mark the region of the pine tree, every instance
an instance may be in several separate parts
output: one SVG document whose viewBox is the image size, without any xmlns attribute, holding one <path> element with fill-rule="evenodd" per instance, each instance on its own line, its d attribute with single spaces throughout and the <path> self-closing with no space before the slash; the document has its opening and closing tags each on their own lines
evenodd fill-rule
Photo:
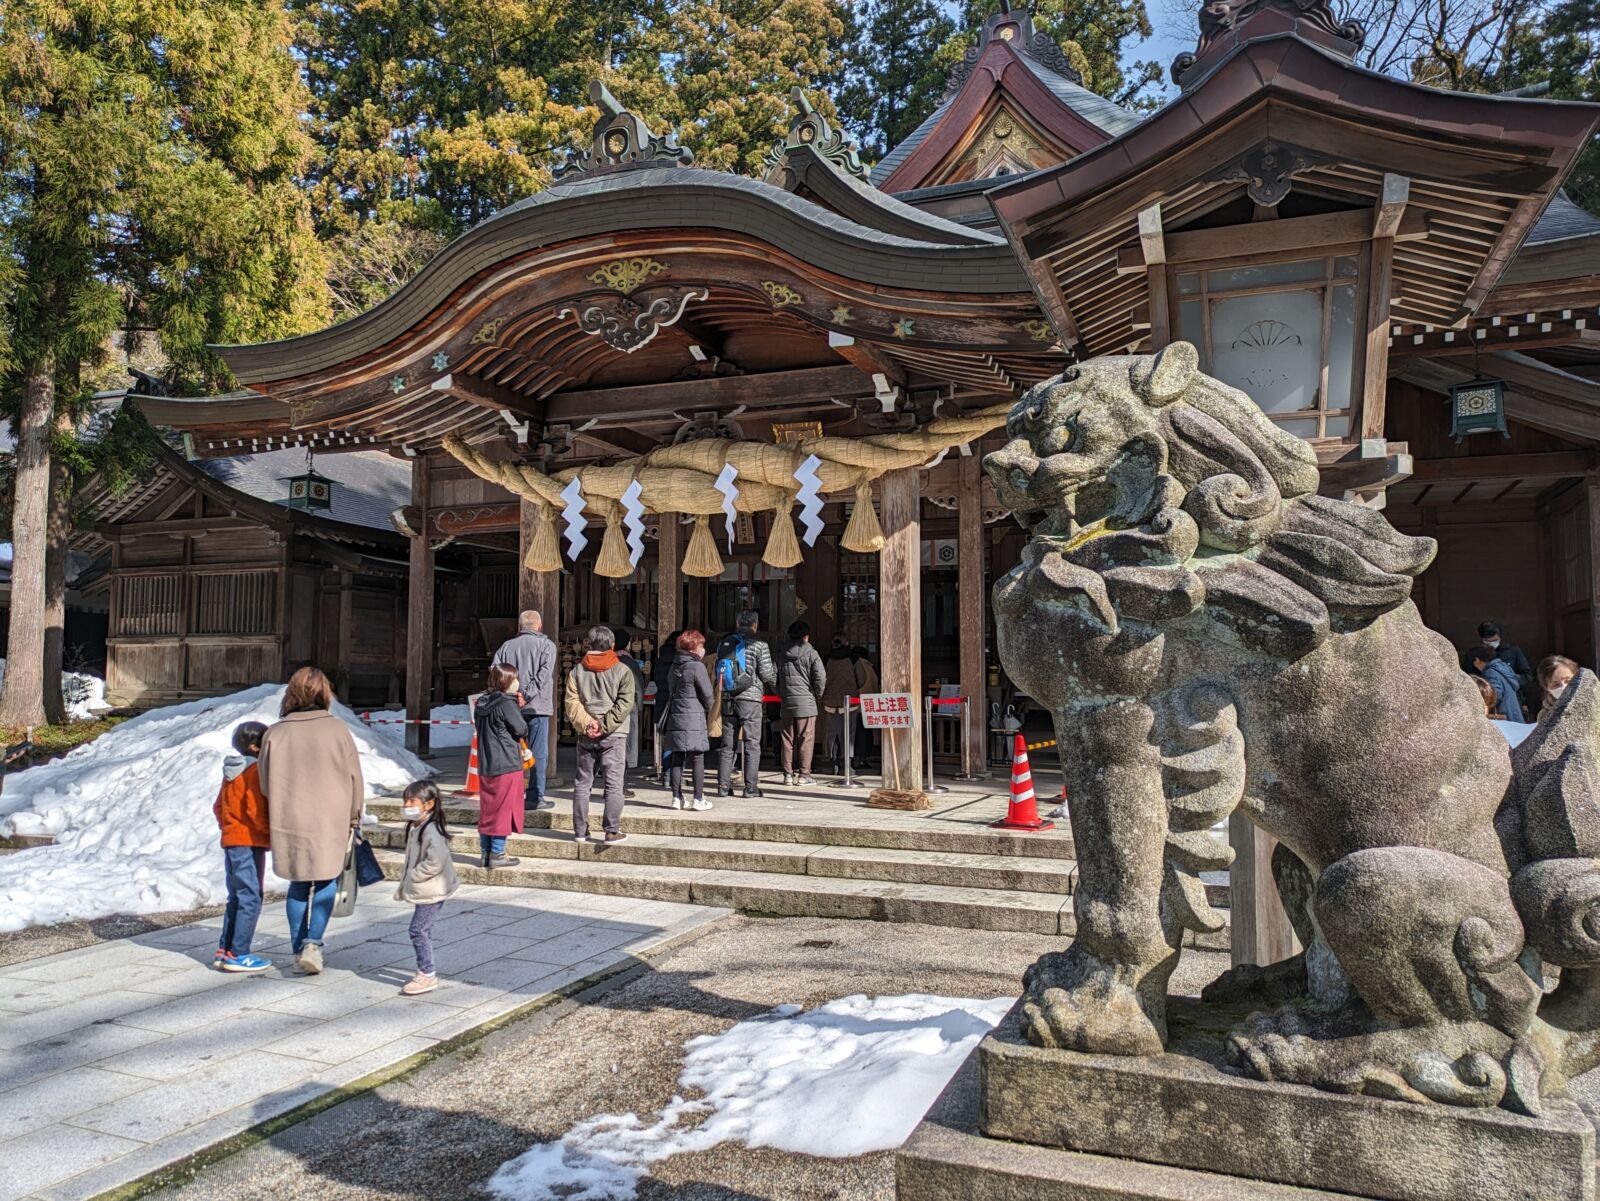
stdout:
<svg viewBox="0 0 1600 1201">
<path fill-rule="evenodd" d="M 847 10 L 839 0 L 681 0 L 673 13 L 671 60 L 672 106 L 664 116 L 679 130 L 681 140 L 695 152 L 697 165 L 754 175 L 773 142 L 784 136 L 790 120 L 790 91 L 796 84 L 810 91 L 825 115 L 834 115 L 828 92 L 842 80 L 849 28 Z"/>
<path fill-rule="evenodd" d="M 858 16 L 858 31 L 851 47 L 847 81 L 838 98 L 840 111 L 867 158 L 877 160 L 901 142 L 937 107 L 948 77 L 948 67 L 935 59 L 934 51 L 955 36 L 957 26 L 935 0 L 869 0 Z"/>
<path fill-rule="evenodd" d="M 8 0 L 0 10 L 0 258 L 0 391 L 17 429 L 11 532 L 14 550 L 7 672 L 0 690 L 0 725 L 39 724 L 60 712 L 60 614 L 71 473 L 57 468 L 54 439 L 69 440 L 86 399 L 87 382 L 115 332 L 156 334 L 177 389 L 207 389 L 224 384 L 226 372 L 206 344 L 277 337 L 315 327 L 327 319 L 321 255 L 296 178 L 310 147 L 298 123 L 305 104 L 282 10 L 265 0 Z"/>
</svg>

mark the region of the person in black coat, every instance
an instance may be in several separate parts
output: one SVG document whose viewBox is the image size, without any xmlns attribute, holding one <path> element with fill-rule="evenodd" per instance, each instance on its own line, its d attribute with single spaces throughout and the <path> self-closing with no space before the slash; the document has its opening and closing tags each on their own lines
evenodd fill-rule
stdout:
<svg viewBox="0 0 1600 1201">
<path fill-rule="evenodd" d="M 478 743 L 479 777 L 479 832 L 483 866 L 489 869 L 516 866 L 518 859 L 506 855 L 507 836 L 522 833 L 525 801 L 522 744 L 529 727 L 517 700 L 519 681 L 516 671 L 503 663 L 490 668 L 488 689 L 478 697 L 473 714 Z"/>
<path fill-rule="evenodd" d="M 671 663 L 661 725 L 663 750 L 671 753 L 668 775 L 674 808 L 702 811 L 712 809 L 712 803 L 704 798 L 704 759 L 710 744 L 707 721 L 713 702 L 713 690 L 704 662 L 705 636 L 697 630 L 686 630 L 677 639 L 677 652 Z M 686 805 L 683 796 L 683 777 L 686 766 L 692 770 L 694 799 Z"/>
</svg>

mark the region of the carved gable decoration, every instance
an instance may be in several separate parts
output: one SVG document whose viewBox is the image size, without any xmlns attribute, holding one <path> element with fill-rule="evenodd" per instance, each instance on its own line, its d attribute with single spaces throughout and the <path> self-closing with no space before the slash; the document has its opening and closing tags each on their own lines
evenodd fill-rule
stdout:
<svg viewBox="0 0 1600 1201">
<path fill-rule="evenodd" d="M 1018 115 L 1002 104 L 980 129 L 966 150 L 962 152 L 948 170 L 938 176 L 939 182 L 956 182 L 1024 173 L 1070 158 L 1070 151 L 1049 142 Z"/>
<path fill-rule="evenodd" d="M 870 170 L 860 162 L 857 143 L 849 139 L 815 108 L 797 85 L 791 92 L 791 101 L 795 110 L 786 137 L 773 145 L 763 162 L 765 182 L 781 187 L 790 187 L 793 181 L 788 169 L 788 156 L 802 147 L 808 147 L 842 173 L 867 183 L 871 180 Z"/>
<path fill-rule="evenodd" d="M 975 44 L 966 50 L 962 61 L 949 74 L 943 98 L 947 100 L 955 95 L 969 79 L 984 51 L 994 41 L 1008 42 L 1013 50 L 1030 58 L 1045 68 L 1075 83 L 1083 84 L 1082 75 L 1072 64 L 1060 45 L 1046 33 L 1035 29 L 1028 12 L 1003 10 L 986 20 Z"/>
<path fill-rule="evenodd" d="M 601 109 L 601 117 L 594 130 L 590 149 L 575 153 L 567 163 L 554 169 L 557 180 L 583 175 L 599 174 L 626 169 L 687 166 L 693 163 L 692 151 L 680 146 L 674 133 L 656 134 L 638 117 L 624 108 L 600 81 L 594 79 L 589 86 L 590 99 Z"/>
</svg>

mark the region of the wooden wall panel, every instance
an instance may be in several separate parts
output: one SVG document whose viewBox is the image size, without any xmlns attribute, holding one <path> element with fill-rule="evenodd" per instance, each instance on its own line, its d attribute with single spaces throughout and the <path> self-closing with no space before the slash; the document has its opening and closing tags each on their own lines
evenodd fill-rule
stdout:
<svg viewBox="0 0 1600 1201">
<path fill-rule="evenodd" d="M 107 658 L 107 695 L 113 704 L 136 703 L 147 693 L 173 695 L 182 690 L 182 649 L 176 639 L 129 641 L 114 638 L 108 641 Z"/>
<path fill-rule="evenodd" d="M 279 556 L 279 543 L 272 531 L 259 527 L 235 530 L 213 530 L 193 539 L 192 561 L 197 564 L 234 564 L 273 560 Z"/>
<path fill-rule="evenodd" d="M 1503 516 L 1490 507 L 1466 511 L 1460 507 L 1439 509 L 1426 530 L 1416 507 L 1396 506 L 1387 513 L 1395 527 L 1413 535 L 1425 533 L 1438 539 L 1439 551 L 1433 564 L 1419 579 L 1413 596 L 1428 623 L 1461 651 L 1477 642 L 1476 626 L 1484 619 L 1502 622 L 1508 638 L 1522 647 L 1533 661 L 1548 653 L 1565 652 L 1554 623 L 1543 527 L 1536 513 L 1512 510 Z"/>
<path fill-rule="evenodd" d="M 119 563 L 121 567 L 129 568 L 177 565 L 183 562 L 184 550 L 184 539 L 162 533 L 122 537 L 119 544 L 120 554 Z"/>
<path fill-rule="evenodd" d="M 237 636 L 207 638 L 195 636 L 186 640 L 188 667 L 185 688 L 192 693 L 228 693 L 280 679 L 279 652 L 276 638 L 248 638 Z"/>
</svg>

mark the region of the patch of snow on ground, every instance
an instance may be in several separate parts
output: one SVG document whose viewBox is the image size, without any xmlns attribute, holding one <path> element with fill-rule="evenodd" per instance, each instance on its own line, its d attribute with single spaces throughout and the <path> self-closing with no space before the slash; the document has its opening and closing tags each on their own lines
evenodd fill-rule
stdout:
<svg viewBox="0 0 1600 1201">
<path fill-rule="evenodd" d="M 106 699 L 104 680 L 84 672 L 64 671 L 62 675 L 62 689 L 68 717 L 72 720 L 88 720 L 111 709 Z M 6 662 L 5 658 L 0 658 L 0 681 L 4 676 Z"/>
<path fill-rule="evenodd" d="M 472 734 L 471 715 L 467 704 L 439 705 L 430 712 L 433 721 L 459 721 L 469 724 L 453 725 L 435 725 L 430 727 L 430 745 L 432 749 L 469 746 Z M 382 738 L 403 745 L 405 726 L 402 722 L 407 713 L 403 710 L 362 711 L 359 716 L 372 722 L 371 730 Z"/>
<path fill-rule="evenodd" d="M 175 911 L 224 902 L 226 894 L 218 831 L 212 810 L 222 779 L 222 761 L 231 750 L 232 729 L 245 720 L 276 722 L 284 686 L 264 685 L 230 695 L 147 711 L 52 762 L 8 775 L 0 798 L 0 834 L 53 835 L 56 844 L 0 856 L 0 932 L 112 914 Z M 336 704 L 335 712 L 352 728 L 369 794 L 395 791 L 432 772 L 415 756 L 374 735 L 349 709 Z M 283 887 L 269 869 L 269 887 Z"/>
<path fill-rule="evenodd" d="M 798 1006 L 782 1006 L 761 1017 L 688 1042 L 679 1087 L 701 1094 L 692 1101 L 677 1095 L 650 1125 L 634 1114 L 603 1115 L 581 1122 L 558 1142 L 538 1144 L 500 1167 L 485 1187 L 501 1201 L 628 1201 L 648 1165 L 682 1152 L 703 1151 L 727 1141 L 825 1157 L 848 1157 L 900 1147 L 974 1046 L 1007 1012 L 1013 999 L 971 1000 L 915 994 L 890 997 L 849 996 L 804 1013 Z"/>
</svg>

